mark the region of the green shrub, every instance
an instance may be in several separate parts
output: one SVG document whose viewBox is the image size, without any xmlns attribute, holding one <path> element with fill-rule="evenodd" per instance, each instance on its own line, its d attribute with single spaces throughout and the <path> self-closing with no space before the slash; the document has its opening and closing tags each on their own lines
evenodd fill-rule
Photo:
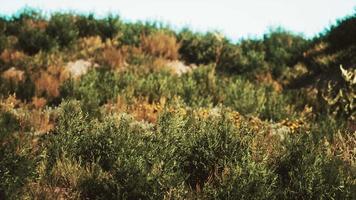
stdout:
<svg viewBox="0 0 356 200">
<path fill-rule="evenodd" d="M 179 52 L 182 58 L 185 62 L 198 64 L 207 64 L 214 63 L 217 61 L 223 44 L 227 42 L 222 38 L 218 38 L 217 34 L 213 33 L 208 33 L 204 35 L 197 33 L 193 33 L 188 30 L 184 30 L 178 34 L 178 41 L 181 45 Z"/>
<path fill-rule="evenodd" d="M 230 82 L 226 84 L 221 86 L 225 96 L 223 101 L 224 105 L 228 106 L 245 115 L 252 115 L 261 117 L 263 119 L 267 119 L 277 121 L 288 117 L 293 118 L 294 113 L 294 109 L 289 102 L 289 95 L 286 93 L 279 93 L 269 86 L 253 84 L 249 81 L 241 78 L 235 78 Z"/>
<path fill-rule="evenodd" d="M 352 191 L 352 186 L 346 180 L 342 163 L 335 158 L 327 157 L 326 153 L 320 148 L 320 144 L 313 142 L 311 137 L 305 134 L 295 138 L 287 144 L 287 152 L 281 156 L 279 160 L 276 163 L 276 173 L 278 176 L 278 188 L 281 189 L 277 192 L 278 198 L 299 199 L 351 199 Z"/>
<path fill-rule="evenodd" d="M 109 16 L 103 19 L 98 22 L 98 28 L 100 31 L 100 35 L 103 40 L 108 39 L 106 38 L 112 39 L 119 34 L 120 30 L 121 32 L 123 28 L 123 23 L 118 16 L 109 15 Z"/>
<path fill-rule="evenodd" d="M 339 50 L 344 50 L 356 44 L 356 39 L 352 35 L 356 30 L 356 13 L 353 14 L 342 19 L 337 21 L 336 25 L 331 26 L 327 33 L 326 34 L 325 38 L 329 43 L 330 44 L 329 51 L 334 52 L 338 51 Z"/>
<path fill-rule="evenodd" d="M 203 195 L 205 198 L 218 199 L 276 199 L 276 189 L 277 177 L 275 173 L 264 164 L 252 161 L 252 158 L 246 158 L 237 164 L 227 167 L 223 173 L 223 177 L 216 182 L 211 184 L 204 188 Z"/>
<path fill-rule="evenodd" d="M 242 74 L 250 73 L 255 72 L 255 73 L 265 69 L 266 67 L 265 57 L 265 53 L 263 49 L 263 46 L 260 41 L 256 40 L 245 40 L 236 45 L 232 44 L 228 44 L 224 45 L 218 65 L 218 70 L 222 72 L 226 72 Z"/>
<path fill-rule="evenodd" d="M 302 56 L 304 52 L 308 46 L 308 41 L 301 36 L 295 35 L 289 32 L 284 30 L 282 28 L 278 28 L 274 30 L 272 29 L 268 34 L 264 34 L 263 43 L 265 50 L 265 56 L 266 60 L 269 64 L 270 70 L 275 77 L 281 76 L 283 72 L 286 67 L 292 67 Z"/>
<path fill-rule="evenodd" d="M 82 101 L 83 105 L 83 109 L 87 112 L 94 113 L 98 111 L 99 106 L 103 104 L 117 96 L 121 89 L 127 86 L 125 82 L 125 78 L 122 79 L 115 74 L 109 71 L 101 70 L 94 70 L 83 76 L 79 82 L 69 81 L 62 86 L 61 90 L 63 97 L 68 98 L 74 98 Z"/>
<path fill-rule="evenodd" d="M 121 199 L 120 195 L 120 191 L 114 179 L 113 179 L 107 175 L 98 167 L 94 165 L 93 169 L 89 170 L 90 174 L 86 176 L 82 177 L 79 183 L 78 188 L 81 194 L 81 198 L 86 199 L 103 199 L 101 200 L 110 199 Z"/>
<path fill-rule="evenodd" d="M 78 16 L 75 22 L 76 25 L 78 29 L 79 33 L 78 32 L 79 37 L 83 37 L 94 36 L 99 35 L 104 41 L 109 38 L 109 39 L 113 39 L 119 32 L 122 28 L 123 25 L 119 17 L 110 15 L 105 18 L 101 19 L 95 19 L 94 14 L 90 14 L 86 16 L 82 15 Z"/>
<path fill-rule="evenodd" d="M 79 15 L 76 20 L 75 23 L 78 29 L 78 36 L 80 37 L 84 37 L 100 35 L 100 31 L 98 25 L 98 20 L 96 19 L 95 18 L 93 13 L 86 15 Z"/>
<path fill-rule="evenodd" d="M 5 34 L 6 28 L 6 20 L 0 16 L 0 55 L 2 52 L 6 47 L 7 39 Z"/>
<path fill-rule="evenodd" d="M 6 47 L 6 40 L 7 40 L 5 36 L 3 34 L 2 36 L 0 32 L 0 52 L 1 54 Z"/>
<path fill-rule="evenodd" d="M 22 142 L 18 136 L 18 132 L 20 128 L 19 121 L 11 113 L 0 111 L 0 178 L 0 197 L 7 199 L 16 199 L 21 191 L 22 187 L 24 186 L 28 179 L 34 175 L 35 165 L 35 161 L 29 155 L 29 149 L 28 144 Z M 26 142 L 29 139 L 24 138 Z"/>
<path fill-rule="evenodd" d="M 32 8 L 25 8 L 23 9 L 12 16 L 4 19 L 6 25 L 5 34 L 8 36 L 12 35 L 14 36 L 18 36 L 20 33 L 22 29 L 22 27 L 30 25 L 27 23 L 30 22 L 37 22 L 44 19 L 43 16 L 40 11 Z"/>
<path fill-rule="evenodd" d="M 48 51 L 54 47 L 56 46 L 56 44 L 54 40 L 44 31 L 37 28 L 27 27 L 29 26 L 26 26 L 22 27 L 20 32 L 18 36 L 18 48 L 22 50 L 30 55 L 34 55 L 40 51 Z"/>
<path fill-rule="evenodd" d="M 26 72 L 25 75 L 25 80 L 17 82 L 13 80 L 3 79 L 5 78 L 0 77 L 0 96 L 4 97 L 12 94 L 16 94 L 16 97 L 23 100 L 29 100 L 34 96 L 35 92 L 35 86 L 33 82 Z"/>
<path fill-rule="evenodd" d="M 79 32 L 75 24 L 75 19 L 73 15 L 67 14 L 56 13 L 51 16 L 48 25 L 46 29 L 46 33 L 52 38 L 56 40 L 60 47 L 66 47 L 70 45 L 76 40 L 78 36 L 78 32 Z"/>
<path fill-rule="evenodd" d="M 177 170 L 173 176 L 177 179 L 172 183 L 179 184 L 181 179 L 193 189 L 203 188 L 210 178 L 215 179 L 214 174 L 220 174 L 228 163 L 237 163 L 249 152 L 245 144 L 246 140 L 243 135 L 248 136 L 248 130 L 243 129 L 237 130 L 233 127 L 231 122 L 225 116 L 219 117 L 210 117 L 206 119 L 198 119 L 191 114 L 184 118 L 167 113 L 159 119 L 159 134 L 162 138 L 161 142 L 158 146 L 157 153 L 160 152 L 159 155 L 161 161 L 164 165 L 163 171 L 168 171 L 165 173 L 171 173 Z"/>
<path fill-rule="evenodd" d="M 121 45 L 128 45 L 132 46 L 139 47 L 141 43 L 141 37 L 144 35 L 149 35 L 153 32 L 158 30 L 158 29 L 155 23 L 151 23 L 147 22 L 145 23 L 141 22 L 138 22 L 134 23 L 125 23 L 122 28 L 122 31 L 119 38 L 118 39 Z"/>
</svg>

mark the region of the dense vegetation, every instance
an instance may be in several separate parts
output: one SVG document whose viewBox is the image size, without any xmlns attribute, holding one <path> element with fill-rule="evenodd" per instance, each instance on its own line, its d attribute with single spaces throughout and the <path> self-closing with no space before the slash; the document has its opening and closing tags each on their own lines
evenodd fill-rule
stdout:
<svg viewBox="0 0 356 200">
<path fill-rule="evenodd" d="M 309 40 L 280 28 L 272 30 L 259 39 L 245 39 L 235 43 L 216 32 L 198 33 L 185 29 L 178 32 L 158 23 L 127 23 L 113 15 L 98 20 L 91 14 L 56 13 L 47 19 L 40 12 L 29 9 L 11 17 L 0 17 L 0 199 L 356 199 L 356 193 L 356 42 L 354 37 L 356 30 L 356 14 L 346 17 L 317 37 Z"/>
</svg>

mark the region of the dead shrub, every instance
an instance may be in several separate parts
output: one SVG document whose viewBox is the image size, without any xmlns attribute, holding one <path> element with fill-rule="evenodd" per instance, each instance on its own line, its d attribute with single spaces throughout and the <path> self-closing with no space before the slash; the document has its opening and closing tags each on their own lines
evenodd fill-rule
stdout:
<svg viewBox="0 0 356 200">
<path fill-rule="evenodd" d="M 29 124 L 37 134 L 43 134 L 48 132 L 54 128 L 54 123 L 51 119 L 51 116 L 49 112 L 41 110 L 32 110 L 28 120 L 29 120 Z"/>
<path fill-rule="evenodd" d="M 333 156 L 339 157 L 342 160 L 346 163 L 351 166 L 355 166 L 356 162 L 356 132 L 350 133 L 344 133 L 338 132 L 334 137 L 332 143 L 330 144 L 325 139 L 325 143 L 329 146 L 331 151 L 329 153 Z"/>
<path fill-rule="evenodd" d="M 12 50 L 6 49 L 1 53 L 0 58 L 4 63 L 12 63 L 14 62 L 23 60 L 26 56 L 23 52 L 15 50 Z"/>
<path fill-rule="evenodd" d="M 7 80 L 11 80 L 17 83 L 22 82 L 25 80 L 25 72 L 21 70 L 16 69 L 15 67 L 11 67 L 11 68 L 3 72 L 2 77 L 3 78 Z"/>
<path fill-rule="evenodd" d="M 105 47 L 105 42 L 104 44 L 100 36 L 94 36 L 92 37 L 87 37 L 79 39 L 78 44 L 79 51 L 82 56 L 86 57 L 90 57 L 94 56 L 98 49 L 99 50 Z"/>
<path fill-rule="evenodd" d="M 128 49 L 124 47 L 119 49 L 117 49 L 113 47 L 106 47 L 102 52 L 101 56 L 98 60 L 105 65 L 107 65 L 111 67 L 113 69 L 120 69 L 127 65 L 126 60 L 128 53 Z"/>
<path fill-rule="evenodd" d="M 29 19 L 25 21 L 25 26 L 27 26 L 33 28 L 37 28 L 43 31 L 45 31 L 46 27 L 47 29 L 48 23 L 48 22 L 44 20 L 37 20 Z"/>
<path fill-rule="evenodd" d="M 44 94 L 49 98 L 54 98 L 59 96 L 59 89 L 60 83 L 59 78 L 45 71 L 40 73 L 40 77 L 35 81 L 36 95 L 39 96 L 40 96 Z"/>
<path fill-rule="evenodd" d="M 46 105 L 47 101 L 45 98 L 39 97 L 33 97 L 32 100 L 32 104 L 35 109 L 40 109 L 44 107 Z"/>
<path fill-rule="evenodd" d="M 179 58 L 179 52 L 180 45 L 175 37 L 161 31 L 160 32 L 154 33 L 148 36 L 142 36 L 141 40 L 142 42 L 141 47 L 143 51 L 149 54 L 154 56 L 161 57 L 172 60 L 175 60 Z"/>
</svg>

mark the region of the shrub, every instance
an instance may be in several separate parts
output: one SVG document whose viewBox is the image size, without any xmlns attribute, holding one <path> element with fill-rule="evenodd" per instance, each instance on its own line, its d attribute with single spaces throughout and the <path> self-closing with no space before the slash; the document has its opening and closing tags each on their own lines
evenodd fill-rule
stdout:
<svg viewBox="0 0 356 200">
<path fill-rule="evenodd" d="M 329 43 L 330 44 L 329 51 L 334 52 L 338 51 L 339 50 L 344 50 L 355 44 L 356 44 L 356 41 L 354 37 L 352 37 L 352 33 L 356 31 L 356 13 L 355 13 L 351 15 L 344 18 L 345 19 L 338 20 L 336 25 L 331 26 L 326 34 L 325 38 Z"/>
<path fill-rule="evenodd" d="M 341 162 L 334 158 L 329 158 L 325 155 L 324 151 L 320 149 L 320 144 L 313 142 L 311 137 L 305 134 L 293 139 L 294 141 L 287 144 L 288 151 L 282 155 L 276 164 L 276 172 L 278 176 L 278 188 L 282 188 L 277 192 L 278 198 L 307 199 L 328 199 L 332 198 L 341 199 L 346 199 L 351 198 L 352 192 L 352 186 L 346 181 L 345 174 L 341 171 L 344 171 Z"/>
<path fill-rule="evenodd" d="M 333 86 L 331 81 L 329 82 L 327 90 L 323 96 L 323 99 L 326 101 L 327 105 L 328 112 L 338 117 L 345 118 L 351 120 L 355 120 L 356 111 L 354 103 L 356 94 L 356 88 L 355 90 L 356 80 L 356 70 L 345 70 L 341 65 L 340 68 L 343 80 Z"/>
<path fill-rule="evenodd" d="M 110 15 L 105 18 L 98 21 L 98 28 L 100 31 L 100 35 L 103 40 L 110 39 L 114 39 L 114 37 L 116 37 L 123 28 L 123 23 L 118 16 L 117 16 Z"/>
<path fill-rule="evenodd" d="M 8 36 L 12 35 L 13 36 L 17 36 L 21 33 L 22 27 L 27 26 L 31 28 L 40 28 L 32 25 L 44 20 L 43 16 L 39 10 L 36 10 L 32 8 L 25 8 L 20 11 L 17 14 L 5 19 L 6 28 L 4 33 Z"/>
<path fill-rule="evenodd" d="M 22 50 L 30 55 L 36 54 L 40 51 L 48 51 L 53 48 L 56 44 L 54 40 L 44 31 L 37 28 L 34 28 L 25 26 L 20 29 L 21 30 L 18 36 L 18 42 L 17 44 L 19 49 Z"/>
<path fill-rule="evenodd" d="M 233 127 L 231 122 L 224 115 L 222 110 L 220 117 L 212 115 L 206 118 L 197 118 L 191 113 L 185 116 L 181 116 L 169 113 L 163 114 L 159 121 L 159 134 L 163 138 L 162 143 L 158 146 L 157 153 L 160 152 L 159 156 L 166 169 L 161 169 L 169 173 L 173 173 L 168 170 L 180 170 L 174 175 L 176 184 L 183 180 L 194 190 L 201 190 L 205 184 L 216 180 L 219 173 L 220 175 L 228 163 L 236 163 L 241 161 L 242 157 L 246 155 L 248 151 L 245 145 L 245 139 L 243 135 L 248 136 L 248 130 L 244 129 L 237 130 Z"/>
<path fill-rule="evenodd" d="M 35 92 L 35 86 L 33 82 L 26 72 L 24 76 L 25 77 L 23 81 L 16 82 L 16 81 L 9 79 L 11 80 L 4 79 L 2 76 L 0 79 L 1 80 L 0 85 L 0 96 L 4 96 L 12 94 L 16 94 L 17 97 L 23 100 L 29 100 L 34 96 Z"/>
<path fill-rule="evenodd" d="M 78 30 L 75 24 L 74 16 L 73 16 L 69 14 L 63 14 L 57 13 L 52 15 L 49 21 L 48 25 L 46 29 L 46 32 L 49 36 L 57 41 L 60 47 L 66 47 L 70 45 L 77 39 L 78 35 Z"/>
<path fill-rule="evenodd" d="M 56 77 L 52 75 L 47 72 L 41 72 L 40 75 L 40 77 L 35 81 L 36 91 L 37 96 L 43 96 L 47 97 L 47 99 L 51 100 L 59 96 L 59 87 L 60 83 L 57 77 Z"/>
<path fill-rule="evenodd" d="M 29 151 L 28 144 L 24 143 L 18 137 L 16 132 L 19 131 L 19 121 L 10 113 L 0 110 L 0 156 L 0 177 L 0 197 L 6 199 L 16 199 L 23 186 L 24 186 L 28 179 L 34 175 L 35 166 L 35 162 L 33 158 L 29 157 Z"/>
<path fill-rule="evenodd" d="M 123 92 L 123 94 L 127 96 L 128 99 L 132 98 L 132 93 L 127 91 L 132 89 L 133 86 L 136 90 L 138 79 L 136 83 L 133 78 L 138 78 L 132 73 L 115 73 L 105 70 L 92 70 L 87 74 L 82 77 L 80 81 L 77 81 L 69 79 L 62 84 L 60 88 L 60 93 L 63 98 L 74 98 L 82 101 L 84 110 L 92 114 L 98 111 L 99 107 L 98 106 L 102 105 L 112 99 L 116 98 L 119 93 Z"/>
<path fill-rule="evenodd" d="M 160 31 L 147 36 L 143 36 L 141 40 L 142 40 L 141 44 L 142 48 L 145 52 L 150 54 L 154 56 L 161 57 L 168 59 L 174 60 L 178 59 L 179 55 L 178 53 L 179 47 L 179 45 L 176 40 L 175 36 L 170 35 L 161 31 Z"/>
<path fill-rule="evenodd" d="M 246 158 L 237 164 L 227 167 L 226 167 L 222 173 L 222 177 L 216 182 L 209 185 L 204 189 L 202 196 L 206 198 L 223 199 L 276 199 L 276 189 L 277 177 L 275 173 L 264 164 L 255 162 L 250 158 Z"/>
<path fill-rule="evenodd" d="M 2 21 L 4 20 L 0 17 L 0 55 L 6 47 L 7 39 L 5 34 L 6 26 L 6 21 Z"/>
<path fill-rule="evenodd" d="M 296 35 L 291 34 L 291 33 L 280 28 L 270 31 L 270 33 L 264 35 L 263 44 L 266 52 L 265 57 L 270 66 L 270 70 L 275 77 L 279 77 L 282 73 L 286 67 L 290 67 L 294 65 L 297 61 L 299 59 L 302 57 L 302 53 L 305 51 L 308 46 L 308 41 L 303 38 L 303 37 Z"/>
<path fill-rule="evenodd" d="M 221 49 L 223 44 L 227 42 L 223 38 L 219 38 L 216 33 L 208 33 L 204 35 L 197 33 L 193 33 L 188 30 L 184 30 L 178 34 L 178 40 L 181 45 L 179 51 L 180 54 L 183 60 L 189 63 L 202 64 L 208 64 L 217 62 Z"/>
<path fill-rule="evenodd" d="M 77 16 L 75 23 L 77 27 L 79 32 L 78 33 L 79 37 L 100 36 L 102 40 L 111 39 L 112 39 L 117 36 L 119 32 L 122 28 L 123 24 L 119 17 L 117 16 L 110 15 L 105 18 L 101 19 L 95 19 L 94 14 L 90 14 L 88 15 L 81 15 Z"/>
<path fill-rule="evenodd" d="M 240 44 L 236 45 L 232 44 L 228 44 L 224 45 L 218 65 L 218 70 L 222 72 L 226 72 L 242 74 L 254 72 L 259 72 L 266 69 L 265 54 L 264 49 L 263 51 L 263 46 L 260 41 L 256 40 L 243 40 Z"/>
<path fill-rule="evenodd" d="M 157 30 L 156 24 L 152 23 L 153 24 L 147 23 L 138 22 L 136 23 L 132 23 L 124 24 L 123 26 L 122 33 L 121 33 L 119 38 L 118 39 L 120 44 L 123 45 L 127 45 L 137 47 L 139 47 L 141 43 L 141 37 L 144 35 L 149 35 L 153 32 Z"/>
<path fill-rule="evenodd" d="M 78 36 L 81 37 L 87 37 L 100 35 L 100 31 L 98 25 L 98 20 L 96 19 L 95 18 L 93 13 L 92 13 L 88 15 L 81 15 L 77 16 L 75 23 L 78 29 Z"/>
</svg>

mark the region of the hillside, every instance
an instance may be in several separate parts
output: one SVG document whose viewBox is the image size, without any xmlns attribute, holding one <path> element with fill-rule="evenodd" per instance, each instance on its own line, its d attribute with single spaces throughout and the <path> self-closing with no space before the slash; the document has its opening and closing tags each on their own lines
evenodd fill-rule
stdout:
<svg viewBox="0 0 356 200">
<path fill-rule="evenodd" d="M 48 17 L 43 16 L 40 12 L 29 9 L 10 17 L 0 17 L 0 199 L 356 199 L 356 193 L 356 36 L 356 14 L 344 18 L 312 40 L 280 28 L 273 29 L 259 39 L 245 39 L 234 43 L 217 32 L 197 33 L 187 29 L 176 31 L 157 22 L 144 22 L 128 23 L 113 15 L 98 19 L 91 14 L 55 13 Z"/>
</svg>

